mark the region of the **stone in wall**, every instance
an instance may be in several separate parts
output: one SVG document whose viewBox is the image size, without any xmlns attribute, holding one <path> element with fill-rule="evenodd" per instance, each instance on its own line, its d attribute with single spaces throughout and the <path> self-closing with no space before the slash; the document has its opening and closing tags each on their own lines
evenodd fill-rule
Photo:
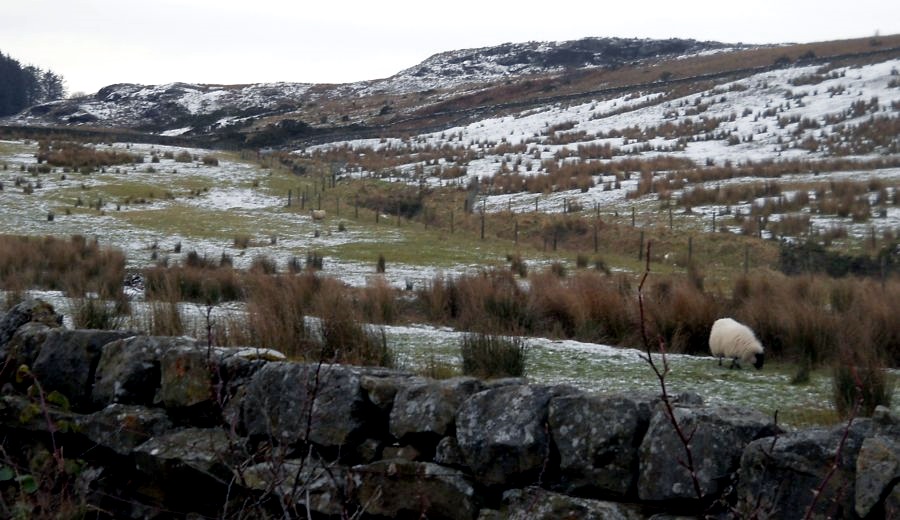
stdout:
<svg viewBox="0 0 900 520">
<path fill-rule="evenodd" d="M 9 380 L 19 366 L 24 365 L 32 367 L 41 347 L 50 331 L 55 329 L 45 324 L 37 322 L 30 322 L 23 325 L 16 330 L 9 341 L 5 346 L 4 366 L 2 376 L 4 381 Z"/>
<path fill-rule="evenodd" d="M 760 412 L 728 406 L 709 406 L 705 407 L 674 407 L 674 414 L 683 432 L 691 437 L 690 444 L 694 468 L 703 498 L 719 495 L 738 466 L 745 447 L 754 440 L 775 433 L 777 427 L 771 418 Z M 643 501 L 661 501 L 685 499 L 698 499 L 690 474 L 682 464 L 687 458 L 684 445 L 678 437 L 667 413 L 659 404 L 641 444 L 638 489 L 638 495 Z"/>
<path fill-rule="evenodd" d="M 653 404 L 659 399 L 651 395 L 632 395 L 600 396 L 579 394 L 555 398 L 550 401 L 549 412 L 549 421 L 555 445 L 559 453 L 561 487 L 568 492 L 581 493 L 599 492 L 618 496 L 635 495 L 638 470 L 638 449 L 649 424 Z"/>
<path fill-rule="evenodd" d="M 834 462 L 842 438 L 846 435 L 835 470 L 816 501 L 812 518 L 851 517 L 854 511 L 854 484 L 857 458 L 864 440 L 873 431 L 871 419 L 856 419 L 848 430 L 844 424 L 828 429 L 817 428 L 788 433 L 773 437 L 758 439 L 747 446 L 741 459 L 737 488 L 737 510 L 745 517 L 755 516 L 759 518 L 803 518 L 813 502 L 817 490 L 824 481 Z"/>
<path fill-rule="evenodd" d="M 0 317 L 0 357 L 5 358 L 7 354 L 6 346 L 17 330 L 26 323 L 33 322 L 41 323 L 51 328 L 60 327 L 63 322 L 63 316 L 57 313 L 52 305 L 39 299 L 28 298 L 17 304 Z"/>
<path fill-rule="evenodd" d="M 336 448 L 354 443 L 372 434 L 377 427 L 369 409 L 371 405 L 360 383 L 360 371 L 348 366 L 325 364 L 306 364 L 274 362 L 265 365 L 251 377 L 246 387 L 241 407 L 244 427 L 248 435 L 271 438 L 277 443 L 289 445 L 309 441 L 324 447 Z"/>
<path fill-rule="evenodd" d="M 518 384 L 497 387 L 474 394 L 462 404 L 456 417 L 458 446 L 468 467 L 478 481 L 488 486 L 505 485 L 522 482 L 529 483 L 537 481 L 542 470 L 547 467 L 551 457 L 551 437 L 547 423 L 549 402 L 554 397 L 578 392 L 572 388 Z"/>
<path fill-rule="evenodd" d="M 880 502 L 890 495 L 900 493 L 900 427 L 895 426 L 865 439 L 862 443 L 856 463 L 855 504 L 855 511 L 861 517 L 866 517 L 877 507 Z"/>
<path fill-rule="evenodd" d="M 538 487 L 530 487 L 523 489 L 511 490 L 504 494 L 504 501 L 507 505 L 504 520 L 556 520 L 560 519 L 583 520 L 642 520 L 646 518 L 636 506 L 612 502 L 574 497 L 549 491 Z"/>
<path fill-rule="evenodd" d="M 80 433 L 98 446 L 109 449 L 118 454 L 124 456 L 130 455 L 135 448 L 147 441 L 152 437 L 161 435 L 174 427 L 164 409 L 158 408 L 150 408 L 134 405 L 111 404 L 105 408 L 91 414 L 79 417 L 76 421 Z"/>
<path fill-rule="evenodd" d="M 67 397 L 74 407 L 81 407 L 90 403 L 95 374 L 102 351 L 102 347 L 108 343 L 135 335 L 130 331 L 67 330 L 59 328 L 48 331 L 31 370 L 47 392 L 57 390 Z"/>
<path fill-rule="evenodd" d="M 161 370 L 160 365 L 164 352 L 174 348 L 195 346 L 196 342 L 192 339 L 158 336 L 135 336 L 105 345 L 99 360 L 92 392 L 92 396 L 95 406 L 102 407 L 112 403 L 133 404 L 149 406 L 154 404 L 160 385 Z"/>
<path fill-rule="evenodd" d="M 170 431 L 153 437 L 133 450 L 135 469 L 144 476 L 147 486 L 153 486 L 162 494 L 165 506 L 178 510 L 199 511 L 220 509 L 228 500 L 229 486 L 233 482 L 234 468 L 245 458 L 226 431 L 220 428 L 184 428 Z"/>
<path fill-rule="evenodd" d="M 251 465 L 240 473 L 239 484 L 247 488 L 261 492 L 274 494 L 288 510 L 307 508 L 314 513 L 320 515 L 338 516 L 355 511 L 355 506 L 347 495 L 348 469 L 336 463 L 325 461 L 315 456 L 311 455 L 303 459 L 270 460 Z"/>
<path fill-rule="evenodd" d="M 479 380 L 469 377 L 462 377 L 436 381 L 432 380 L 403 387 L 396 395 L 390 415 L 390 432 L 398 440 L 408 436 L 432 436 L 432 442 L 455 431 L 455 421 L 457 412 L 462 402 L 471 395 L 481 390 L 483 386 Z"/>
<path fill-rule="evenodd" d="M 450 520 L 473 520 L 479 508 L 475 494 L 475 490 L 468 478 L 460 471 L 433 463 L 394 459 L 379 461 L 365 465 L 354 466 L 351 470 L 356 502 L 365 508 L 366 513 L 378 517 L 424 518 Z"/>
<path fill-rule="evenodd" d="M 396 395 L 403 388 L 410 385 L 423 384 L 429 381 L 427 378 L 419 377 L 408 374 L 397 374 L 393 375 L 377 374 L 373 375 L 363 374 L 360 380 L 361 384 L 367 395 L 371 403 L 387 414 L 391 413 Z"/>
</svg>

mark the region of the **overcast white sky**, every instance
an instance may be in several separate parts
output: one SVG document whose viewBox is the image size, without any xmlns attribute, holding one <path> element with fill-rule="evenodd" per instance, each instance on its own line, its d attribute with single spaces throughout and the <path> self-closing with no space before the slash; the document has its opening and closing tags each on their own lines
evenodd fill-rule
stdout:
<svg viewBox="0 0 900 520">
<path fill-rule="evenodd" d="M 675 37 L 750 43 L 805 42 L 900 33 L 900 0 L 816 0 L 684 1 L 520 0 L 516 1 L 454 0 L 440 3 L 423 0 L 365 1 L 187 0 L 0 0 L 0 51 L 24 63 L 52 70 L 65 77 L 69 91 L 92 93 L 111 83 L 163 84 L 176 81 L 226 84 L 280 81 L 334 83 L 387 77 L 438 52 L 512 42 L 576 39 L 589 36 L 660 38 Z"/>
</svg>

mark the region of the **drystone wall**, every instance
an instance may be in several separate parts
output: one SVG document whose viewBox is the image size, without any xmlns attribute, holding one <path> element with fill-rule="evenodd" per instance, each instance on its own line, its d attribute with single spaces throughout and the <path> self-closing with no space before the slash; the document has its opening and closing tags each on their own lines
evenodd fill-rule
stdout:
<svg viewBox="0 0 900 520">
<path fill-rule="evenodd" d="M 900 423 L 886 410 L 846 427 L 785 432 L 760 412 L 734 407 L 705 405 L 698 396 L 688 394 L 675 397 L 675 418 L 692 440 L 687 454 L 657 396 L 641 394 L 591 395 L 570 387 L 537 385 L 518 379 L 482 381 L 468 377 L 435 381 L 397 370 L 283 361 L 278 354 L 267 350 L 210 348 L 187 338 L 153 337 L 126 331 L 65 330 L 53 308 L 38 300 L 25 300 L 0 318 L 2 371 L 0 476 L 5 508 L 30 506 L 32 513 L 59 506 L 64 498 L 99 518 L 260 518 L 625 519 L 691 517 L 734 518 L 802 518 L 812 504 L 814 518 L 892 518 L 900 511 Z M 36 463 L 42 453 L 64 470 Z M 684 465 L 690 455 L 695 469 L 696 485 Z M 26 489 L 21 477 L 27 472 L 38 484 Z"/>
</svg>

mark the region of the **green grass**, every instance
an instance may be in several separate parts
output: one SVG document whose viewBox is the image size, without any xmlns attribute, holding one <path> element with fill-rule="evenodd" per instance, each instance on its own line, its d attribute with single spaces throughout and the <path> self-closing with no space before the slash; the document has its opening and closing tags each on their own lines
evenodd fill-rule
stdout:
<svg viewBox="0 0 900 520">
<path fill-rule="evenodd" d="M 194 238 L 215 240 L 230 243 L 235 235 L 246 234 L 256 236 L 260 226 L 255 222 L 249 220 L 244 216 L 230 211 L 213 211 L 191 206 L 176 206 L 163 209 L 134 210 L 117 214 L 117 217 L 137 227 L 165 235 L 175 234 Z"/>
<path fill-rule="evenodd" d="M 813 370 L 808 383 L 796 386 L 790 383 L 798 368 L 796 364 L 780 362 L 769 363 L 760 371 L 750 368 L 734 370 L 718 366 L 716 359 L 700 356 L 669 356 L 671 371 L 666 381 L 670 395 L 688 391 L 700 394 L 707 403 L 727 404 L 755 409 L 772 417 L 777 411 L 779 424 L 793 428 L 836 424 L 841 422 L 832 404 L 831 370 L 826 367 Z M 527 381 L 536 383 L 569 384 L 588 392 L 604 393 L 633 392 L 660 393 L 659 383 L 648 364 L 634 355 L 634 351 L 624 350 L 603 354 L 580 348 L 583 344 L 554 342 L 549 340 L 531 339 L 525 370 Z M 461 369 L 462 364 L 459 347 L 459 334 L 430 332 L 417 334 L 414 329 L 394 329 L 389 332 L 388 339 L 402 366 L 415 371 L 429 373 L 436 365 L 444 372 Z M 896 410 L 900 401 L 900 374 L 895 371 L 891 375 L 895 383 L 892 408 Z"/>
</svg>

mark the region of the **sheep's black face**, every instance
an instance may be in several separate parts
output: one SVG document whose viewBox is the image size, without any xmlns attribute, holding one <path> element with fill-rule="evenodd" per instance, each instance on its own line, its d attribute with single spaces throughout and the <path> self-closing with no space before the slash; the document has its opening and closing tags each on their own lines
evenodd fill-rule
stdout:
<svg viewBox="0 0 900 520">
<path fill-rule="evenodd" d="M 759 353 L 755 355 L 755 359 L 754 366 L 756 369 L 760 369 L 763 367 L 764 363 L 765 354 L 763 353 Z"/>
</svg>

